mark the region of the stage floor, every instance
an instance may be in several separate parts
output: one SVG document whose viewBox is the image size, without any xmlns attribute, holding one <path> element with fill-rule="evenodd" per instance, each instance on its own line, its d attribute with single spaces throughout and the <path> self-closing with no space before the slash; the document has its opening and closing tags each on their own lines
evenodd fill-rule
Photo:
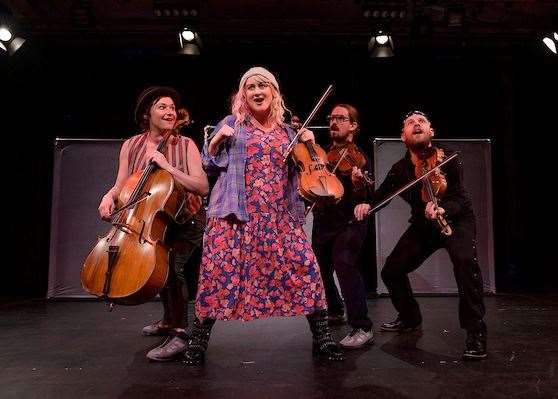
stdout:
<svg viewBox="0 0 558 399">
<path fill-rule="evenodd" d="M 393 318 L 394 312 L 387 298 L 369 300 L 369 308 L 376 332 L 375 344 L 366 349 L 348 352 L 346 362 L 331 364 L 313 361 L 311 354 L 311 336 L 304 317 L 270 319 L 251 322 L 217 322 L 212 335 L 205 366 L 187 367 L 178 362 L 166 363 L 148 363 L 145 353 L 159 342 L 159 338 L 141 337 L 141 327 L 160 317 L 161 303 L 155 302 L 136 307 L 117 307 L 110 314 L 101 302 L 54 302 L 32 301 L 0 305 L 0 398 L 290 398 L 494 398 L 558 398 L 558 297 L 512 296 L 495 296 L 486 299 L 489 334 L 489 358 L 481 362 L 463 362 L 460 357 L 466 335 L 458 326 L 456 297 L 419 297 L 424 317 L 423 332 L 404 335 L 376 331 L 380 323 Z M 349 326 L 334 329 L 335 338 L 339 340 L 348 332 Z"/>
</svg>

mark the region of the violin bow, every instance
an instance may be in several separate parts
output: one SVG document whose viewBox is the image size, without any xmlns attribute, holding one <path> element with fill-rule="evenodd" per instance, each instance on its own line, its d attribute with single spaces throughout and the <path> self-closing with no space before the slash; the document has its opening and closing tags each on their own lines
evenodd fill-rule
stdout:
<svg viewBox="0 0 558 399">
<path fill-rule="evenodd" d="M 398 190 L 376 205 L 367 212 L 367 216 L 374 212 L 390 201 L 395 197 L 421 181 L 428 176 L 436 171 L 436 169 L 441 167 L 460 155 L 456 152 L 432 169 L 421 176 L 412 181 Z"/>
<path fill-rule="evenodd" d="M 284 163 L 287 159 L 298 140 L 302 130 L 306 128 L 309 124 L 319 109 L 332 92 L 333 90 L 333 86 L 334 85 L 330 84 L 311 112 L 294 137 L 290 143 L 283 157 Z"/>
</svg>

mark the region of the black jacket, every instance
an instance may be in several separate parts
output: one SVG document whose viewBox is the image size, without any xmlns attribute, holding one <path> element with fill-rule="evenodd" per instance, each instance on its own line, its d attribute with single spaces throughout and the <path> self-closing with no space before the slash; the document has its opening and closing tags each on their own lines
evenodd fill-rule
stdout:
<svg viewBox="0 0 558 399">
<path fill-rule="evenodd" d="M 464 188 L 462 182 L 462 159 L 458 157 L 442 167 L 442 172 L 445 173 L 447 184 L 447 189 L 444 195 L 438 201 L 438 205 L 445 210 L 445 217 L 448 223 L 474 220 L 474 214 L 470 197 Z M 400 160 L 393 165 L 382 183 L 374 193 L 370 204 L 373 206 L 392 194 L 398 189 L 415 179 L 415 168 L 412 162 L 410 153 L 408 150 L 405 157 Z M 410 223 L 425 223 L 427 220 L 424 214 L 426 204 L 422 201 L 421 194 L 422 184 L 419 183 L 399 195 L 411 206 L 411 216 Z M 446 158 L 454 153 L 450 150 L 439 146 L 437 147 L 444 149 Z"/>
</svg>

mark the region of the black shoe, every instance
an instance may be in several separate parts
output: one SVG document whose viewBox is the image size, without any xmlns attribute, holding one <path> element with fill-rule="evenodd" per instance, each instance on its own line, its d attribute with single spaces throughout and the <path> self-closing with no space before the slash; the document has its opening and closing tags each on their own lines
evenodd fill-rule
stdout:
<svg viewBox="0 0 558 399">
<path fill-rule="evenodd" d="M 466 346 L 462 356 L 463 360 L 481 360 L 487 357 L 486 332 L 480 332 L 468 331 L 467 335 Z"/>
<path fill-rule="evenodd" d="M 345 360 L 344 352 L 343 351 L 339 344 L 334 341 L 329 331 L 328 323 L 323 314 L 314 314 L 307 317 L 313 337 L 312 353 L 314 357 L 331 361 L 341 361 Z"/>
<path fill-rule="evenodd" d="M 197 318 L 194 321 L 190 340 L 188 342 L 188 346 L 184 353 L 183 363 L 190 366 L 199 365 L 204 362 L 205 355 L 210 337 L 211 330 L 216 320 L 208 319 L 201 323 Z"/>
<path fill-rule="evenodd" d="M 404 333 L 409 332 L 416 331 L 421 329 L 421 323 L 410 324 L 403 321 L 398 317 L 395 321 L 383 323 L 380 327 L 381 331 L 398 332 Z"/>
</svg>

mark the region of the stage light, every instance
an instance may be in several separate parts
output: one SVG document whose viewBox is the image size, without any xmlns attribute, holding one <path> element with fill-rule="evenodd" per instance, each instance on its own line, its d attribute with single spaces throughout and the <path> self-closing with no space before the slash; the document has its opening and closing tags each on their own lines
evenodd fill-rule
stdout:
<svg viewBox="0 0 558 399">
<path fill-rule="evenodd" d="M 10 41 L 12 38 L 12 34 L 9 29 L 5 27 L 1 27 L 0 30 L 0 40 L 6 42 Z"/>
<path fill-rule="evenodd" d="M 199 34 L 190 28 L 186 27 L 178 35 L 180 47 L 179 53 L 187 55 L 199 55 L 202 45 L 201 40 Z"/>
<path fill-rule="evenodd" d="M 368 4 L 363 9 L 363 16 L 368 19 L 370 18 L 387 20 L 389 19 L 404 18 L 406 15 L 406 6 L 401 6 L 385 4 L 384 6 L 376 5 L 382 8 L 377 8 L 372 4 Z M 369 3 L 368 1 L 365 3 Z"/>
<path fill-rule="evenodd" d="M 558 42 L 558 35 L 555 31 L 553 34 L 554 36 L 554 40 Z"/>
<path fill-rule="evenodd" d="M 185 28 L 182 32 L 181 34 L 183 39 L 188 42 L 189 42 L 193 41 L 195 37 L 195 33 L 190 30 L 191 29 Z"/>
<path fill-rule="evenodd" d="M 378 31 L 377 34 L 373 35 L 370 40 L 368 46 L 369 55 L 373 58 L 377 58 L 392 57 L 394 54 L 393 47 L 394 49 L 393 42 L 391 36 L 382 31 Z"/>
<path fill-rule="evenodd" d="M 383 45 L 387 43 L 389 39 L 390 38 L 386 35 L 379 35 L 375 37 L 375 38 L 378 44 Z"/>
<path fill-rule="evenodd" d="M 5 26 L 0 26 L 0 49 L 9 53 L 9 55 L 12 55 L 19 50 L 20 47 L 24 44 L 26 40 L 18 36 L 14 35 L 9 27 Z"/>
<path fill-rule="evenodd" d="M 556 44 L 551 38 L 547 37 L 546 36 L 543 40 L 543 42 L 548 48 L 551 51 L 555 54 L 557 54 L 557 51 Z"/>
</svg>

